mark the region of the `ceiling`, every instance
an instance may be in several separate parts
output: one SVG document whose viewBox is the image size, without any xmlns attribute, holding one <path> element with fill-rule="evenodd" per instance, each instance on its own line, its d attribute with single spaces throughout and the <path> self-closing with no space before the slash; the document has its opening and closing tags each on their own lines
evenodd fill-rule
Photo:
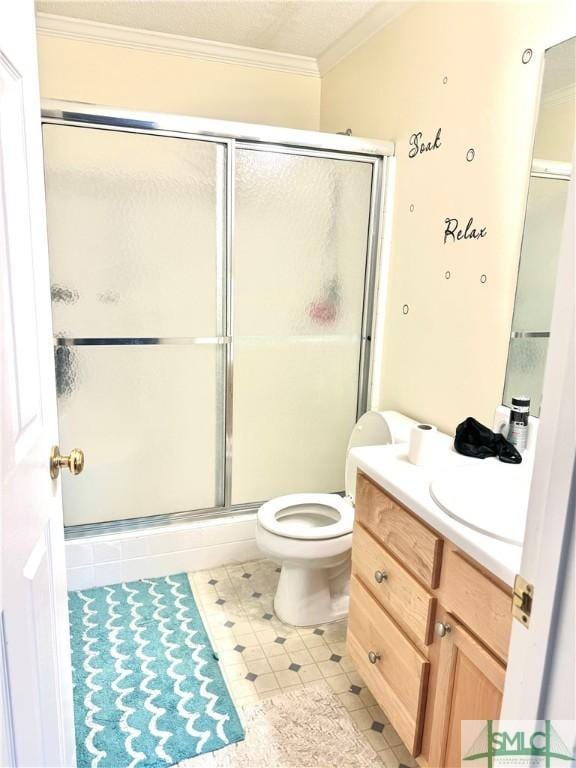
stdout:
<svg viewBox="0 0 576 768">
<path fill-rule="evenodd" d="M 384 2 L 376 0 L 41 0 L 36 3 L 37 11 L 120 26 L 179 35 L 309 57 L 317 58 L 359 24 L 368 20 L 367 15 L 377 13 L 379 27 L 388 15 L 391 19 L 410 4 L 405 2 Z"/>
</svg>

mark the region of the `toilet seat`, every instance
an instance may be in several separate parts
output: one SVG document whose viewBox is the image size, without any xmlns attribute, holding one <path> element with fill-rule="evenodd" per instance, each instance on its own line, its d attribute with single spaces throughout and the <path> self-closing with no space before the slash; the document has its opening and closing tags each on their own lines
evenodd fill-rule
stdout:
<svg viewBox="0 0 576 768">
<path fill-rule="evenodd" d="M 274 601 L 274 613 L 285 623 L 298 627 L 314 626 L 339 620 L 347 616 L 354 517 L 355 484 L 358 464 L 354 448 L 408 441 L 409 432 L 417 423 L 395 412 L 378 412 L 370 411 L 361 416 L 352 431 L 348 445 L 344 477 L 345 497 L 332 493 L 305 493 L 284 495 L 266 502 L 259 508 L 256 524 L 256 543 L 261 554 L 282 566 L 276 570 L 280 573 Z"/>
<path fill-rule="evenodd" d="M 266 531 L 283 537 L 306 540 L 327 540 L 350 534 L 353 528 L 354 510 L 350 501 L 336 494 L 315 493 L 291 494 L 275 498 L 263 504 L 258 513 L 258 522 Z"/>
</svg>

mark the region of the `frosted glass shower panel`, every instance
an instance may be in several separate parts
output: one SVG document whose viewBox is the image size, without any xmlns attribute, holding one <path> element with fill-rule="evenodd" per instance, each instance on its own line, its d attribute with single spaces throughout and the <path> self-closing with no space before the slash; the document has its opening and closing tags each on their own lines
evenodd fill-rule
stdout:
<svg viewBox="0 0 576 768">
<path fill-rule="evenodd" d="M 504 404 L 510 406 L 513 396 L 523 395 L 529 397 L 531 401 L 531 413 L 537 417 L 540 413 L 542 390 L 549 339 L 545 338 L 513 338 L 510 342 L 503 400 Z"/>
<path fill-rule="evenodd" d="M 283 335 L 314 336 L 359 335 L 361 327 L 372 172 L 372 165 L 368 163 L 263 151 L 238 150 L 236 157 L 235 277 L 237 289 L 236 332 L 242 336 Z"/>
<path fill-rule="evenodd" d="M 530 182 L 514 311 L 513 331 L 549 331 L 552 311 L 557 262 L 563 230 L 563 223 L 567 200 L 568 182 L 562 179 L 532 177 Z"/>
<path fill-rule="evenodd" d="M 531 397 L 531 414 L 537 417 L 540 413 L 542 391 L 552 312 L 558 258 L 563 230 L 563 222 L 568 190 L 568 181 L 561 178 L 544 178 L 532 176 L 530 182 L 519 269 L 503 399 L 504 404 L 510 406 L 512 397 L 522 395 Z"/>
<path fill-rule="evenodd" d="M 237 152 L 236 166 L 235 257 L 235 349 L 233 474 L 232 503 L 256 502 L 285 493 L 311 491 L 338 491 L 344 488 L 344 461 L 349 434 L 356 419 L 359 368 L 373 164 L 351 160 L 244 149 Z"/>
<path fill-rule="evenodd" d="M 221 389 L 220 375 L 223 346 L 202 345 L 96 346 L 58 347 L 56 351 L 59 425 L 62 445 L 83 447 L 86 459 L 86 470 L 76 478 L 62 473 L 65 525 L 70 526 L 208 508 L 221 504 L 217 491 L 220 437 Z"/>
<path fill-rule="evenodd" d="M 219 251 L 222 247 L 223 209 L 224 147 L 218 143 L 111 130 L 47 124 L 43 126 L 54 331 L 60 337 L 136 337 L 213 336 L 222 334 L 219 306 Z"/>
</svg>

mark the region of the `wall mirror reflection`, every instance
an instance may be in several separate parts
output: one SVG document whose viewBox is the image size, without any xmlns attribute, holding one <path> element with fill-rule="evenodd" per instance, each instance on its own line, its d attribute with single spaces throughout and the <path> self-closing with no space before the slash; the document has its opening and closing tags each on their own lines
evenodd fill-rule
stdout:
<svg viewBox="0 0 576 768">
<path fill-rule="evenodd" d="M 551 320 L 557 261 L 561 243 L 570 175 L 572 171 L 576 100 L 576 38 L 572 38 L 549 49 L 546 53 L 540 109 L 536 132 L 525 221 L 503 399 L 505 405 L 510 406 L 512 397 L 527 396 L 531 401 L 531 415 L 539 417 Z"/>
</svg>

